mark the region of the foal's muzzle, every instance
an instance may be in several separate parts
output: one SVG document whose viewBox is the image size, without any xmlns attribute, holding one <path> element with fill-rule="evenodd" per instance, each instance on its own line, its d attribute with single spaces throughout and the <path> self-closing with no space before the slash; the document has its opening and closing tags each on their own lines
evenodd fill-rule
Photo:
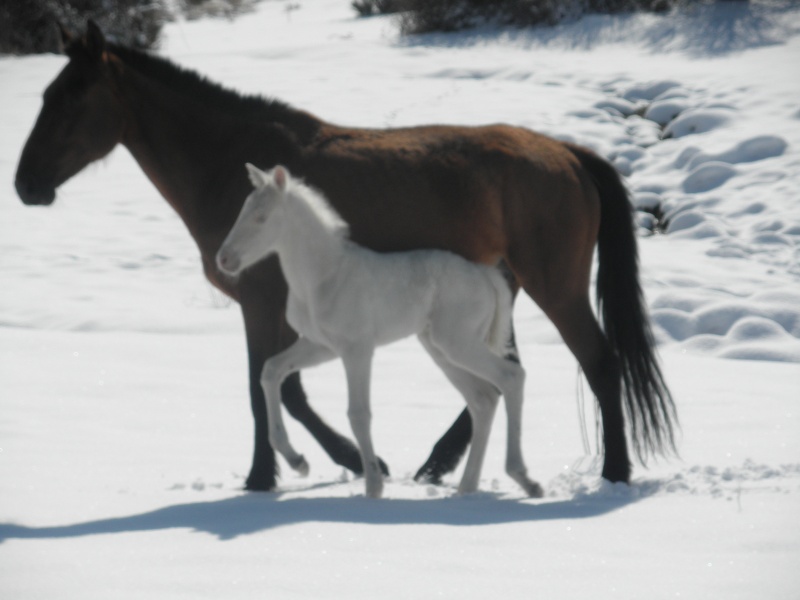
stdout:
<svg viewBox="0 0 800 600">
<path fill-rule="evenodd" d="M 216 261 L 218 268 L 224 273 L 228 275 L 236 275 L 239 271 L 241 262 L 238 256 L 234 255 L 222 248 L 217 254 Z"/>
</svg>

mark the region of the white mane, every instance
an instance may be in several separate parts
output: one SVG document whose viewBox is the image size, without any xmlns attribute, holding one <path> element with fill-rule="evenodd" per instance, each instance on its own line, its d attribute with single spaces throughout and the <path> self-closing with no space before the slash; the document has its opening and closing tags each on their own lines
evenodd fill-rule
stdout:
<svg viewBox="0 0 800 600">
<path fill-rule="evenodd" d="M 289 182 L 286 194 L 292 196 L 306 207 L 323 226 L 326 230 L 336 237 L 345 239 L 349 237 L 349 225 L 330 204 L 323 194 L 306 184 L 303 180 L 293 177 Z"/>
</svg>

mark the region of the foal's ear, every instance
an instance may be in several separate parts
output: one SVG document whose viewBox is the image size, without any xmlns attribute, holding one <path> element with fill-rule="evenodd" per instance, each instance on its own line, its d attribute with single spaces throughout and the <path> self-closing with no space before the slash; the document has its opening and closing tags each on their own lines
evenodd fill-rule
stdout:
<svg viewBox="0 0 800 600">
<path fill-rule="evenodd" d="M 288 172 L 285 167 L 279 165 L 274 168 L 273 173 L 273 179 L 275 183 L 280 190 L 285 190 L 288 184 L 289 176 Z"/>
<path fill-rule="evenodd" d="M 252 184 L 255 188 L 259 188 L 264 187 L 268 179 L 267 174 L 250 163 L 246 163 L 246 167 L 248 172 L 249 178 Z"/>
</svg>

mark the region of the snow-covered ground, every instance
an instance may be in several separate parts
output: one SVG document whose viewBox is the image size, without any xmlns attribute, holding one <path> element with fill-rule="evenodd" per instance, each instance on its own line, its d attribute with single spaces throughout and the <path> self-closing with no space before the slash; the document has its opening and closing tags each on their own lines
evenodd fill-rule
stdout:
<svg viewBox="0 0 800 600">
<path fill-rule="evenodd" d="M 122 148 L 65 185 L 50 209 L 23 208 L 12 189 L 16 161 L 39 108 L 41 92 L 66 61 L 61 57 L 0 58 L 0 340 L 0 597 L 5 598 L 429 598 L 589 598 L 797 598 L 800 591 L 800 410 L 800 78 L 800 8 L 728 3 L 680 15 L 596 17 L 542 31 L 488 31 L 399 40 L 388 18 L 356 19 L 347 0 L 266 1 L 242 19 L 171 23 L 166 29 L 163 54 L 241 92 L 270 94 L 338 123 L 382 127 L 438 122 L 461 123 L 511 122 L 594 147 L 626 174 L 637 205 L 662 217 L 640 213 L 643 283 L 681 420 L 680 457 L 636 467 L 631 487 L 600 483 L 591 402 L 585 400 L 589 454 L 581 431 L 575 362 L 531 302 L 522 298 L 516 310 L 517 332 L 528 378 L 524 444 L 529 468 L 547 489 L 544 500 L 528 500 L 503 472 L 503 413 L 499 413 L 479 495 L 455 497 L 456 473 L 441 487 L 414 484 L 410 477 L 463 404 L 412 340 L 379 352 L 373 380 L 376 446 L 393 471 L 382 502 L 363 498 L 363 482 L 344 475 L 294 421 L 289 432 L 312 466 L 309 478 L 299 479 L 286 467 L 279 494 L 246 494 L 240 490 L 251 456 L 251 430 L 243 337 L 238 309 L 204 282 L 196 250 L 179 220 Z M 341 431 L 347 431 L 341 366 L 333 364 L 303 374 L 313 405 Z"/>
</svg>

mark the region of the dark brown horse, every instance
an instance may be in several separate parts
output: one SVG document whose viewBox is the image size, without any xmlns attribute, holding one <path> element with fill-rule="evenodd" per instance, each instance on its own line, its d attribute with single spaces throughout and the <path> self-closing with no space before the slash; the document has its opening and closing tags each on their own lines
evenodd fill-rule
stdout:
<svg viewBox="0 0 800 600">
<path fill-rule="evenodd" d="M 285 322 L 286 285 L 275 259 L 261 263 L 233 282 L 216 269 L 214 257 L 250 189 L 243 166 L 247 161 L 266 169 L 280 162 L 324 193 L 350 225 L 353 240 L 380 251 L 446 248 L 476 262 L 507 265 L 514 289 L 523 288 L 550 318 L 581 365 L 601 409 L 605 455 L 603 476 L 612 481 L 628 481 L 631 472 L 626 437 L 624 403 L 635 449 L 640 456 L 673 448 L 674 406 L 658 366 L 638 279 L 637 250 L 628 195 L 613 167 L 588 150 L 515 127 L 500 125 L 473 128 L 436 126 L 383 130 L 338 127 L 273 100 L 240 96 L 162 59 L 109 43 L 92 22 L 84 36 L 74 39 L 64 33 L 68 63 L 44 93 L 44 106 L 21 155 L 16 178 L 17 192 L 25 204 L 48 205 L 54 201 L 56 187 L 122 143 L 185 223 L 200 250 L 206 276 L 217 287 L 240 303 L 245 323 L 250 366 L 251 405 L 255 421 L 255 451 L 248 489 L 272 489 L 277 467 L 268 441 L 266 408 L 258 377 L 265 360 L 290 344 L 295 336 Z M 284 383 L 283 400 L 290 413 L 303 423 L 336 462 L 360 473 L 359 453 L 351 442 L 327 426 L 309 406 L 297 376 Z M 466 410 L 438 443 L 417 477 L 435 480 L 456 465 L 470 441 L 471 425 Z M 596 289 L 602 329 L 591 309 L 589 290 L 594 245 L 600 253 Z"/>
</svg>

